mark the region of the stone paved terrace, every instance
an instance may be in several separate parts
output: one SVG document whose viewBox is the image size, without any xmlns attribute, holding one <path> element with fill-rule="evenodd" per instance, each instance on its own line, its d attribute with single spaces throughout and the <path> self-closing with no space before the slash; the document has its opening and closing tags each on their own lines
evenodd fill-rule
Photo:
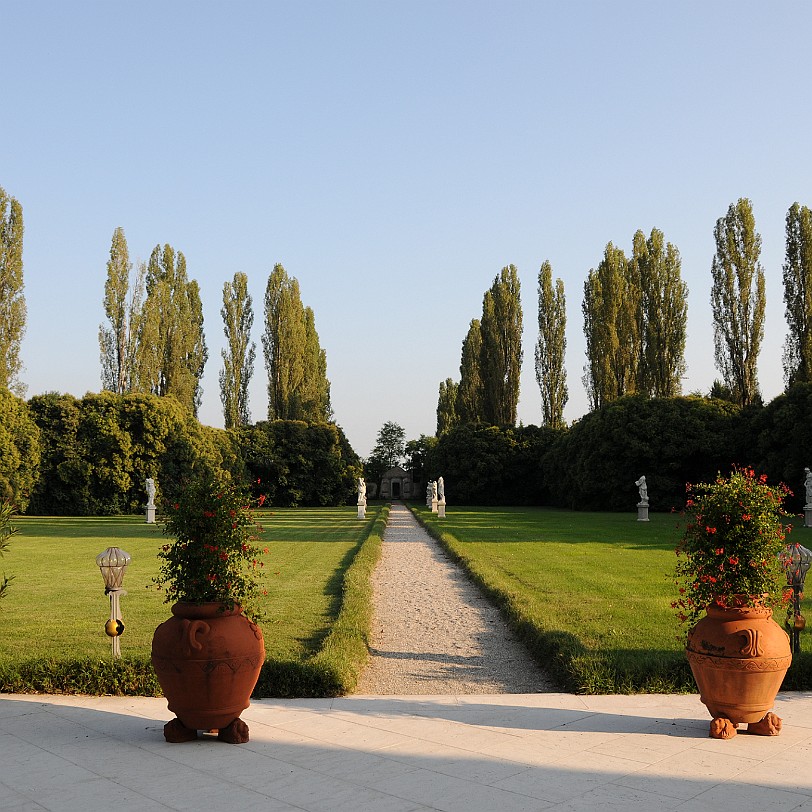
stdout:
<svg viewBox="0 0 812 812">
<path fill-rule="evenodd" d="M 774 738 L 739 735 L 727 742 L 708 738 L 709 715 L 696 695 L 581 696 L 547 693 L 537 694 L 346 698 L 255 701 L 242 715 L 250 726 L 251 742 L 232 746 L 207 737 L 187 744 L 167 744 L 161 726 L 172 717 L 163 698 L 0 695 L 0 810 L 133 810 L 252 810 L 306 812 L 512 812 L 516 810 L 751 810 L 756 809 L 812 811 L 812 694 L 780 694 L 775 709 L 785 719 L 782 734 Z"/>
</svg>

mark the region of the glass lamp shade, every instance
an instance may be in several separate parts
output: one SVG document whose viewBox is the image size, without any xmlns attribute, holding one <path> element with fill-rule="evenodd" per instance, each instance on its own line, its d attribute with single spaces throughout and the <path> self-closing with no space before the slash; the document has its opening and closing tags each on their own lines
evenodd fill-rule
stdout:
<svg viewBox="0 0 812 812">
<path fill-rule="evenodd" d="M 126 568 L 132 558 L 128 553 L 117 547 L 110 547 L 96 557 L 96 563 L 99 567 L 107 590 L 117 589 L 121 588 Z"/>
<path fill-rule="evenodd" d="M 787 575 L 787 580 L 790 585 L 796 585 L 803 589 L 806 575 L 812 564 L 812 552 L 799 544 L 789 544 L 780 556 Z"/>
</svg>

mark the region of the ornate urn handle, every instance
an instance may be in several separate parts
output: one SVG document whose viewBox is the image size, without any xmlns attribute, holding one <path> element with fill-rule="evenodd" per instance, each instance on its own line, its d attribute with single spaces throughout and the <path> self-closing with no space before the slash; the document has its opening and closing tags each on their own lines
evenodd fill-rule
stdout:
<svg viewBox="0 0 812 812">
<path fill-rule="evenodd" d="M 746 657 L 754 657 L 761 656 L 763 651 L 760 631 L 755 629 L 746 629 L 740 632 L 745 643 L 739 652 Z"/>
<path fill-rule="evenodd" d="M 198 652 L 202 650 L 203 645 L 198 639 L 198 635 L 206 635 L 210 630 L 210 626 L 205 621 L 199 620 L 190 621 L 187 619 L 183 619 L 183 646 L 184 652 L 187 656 L 191 655 L 193 651 Z"/>
</svg>

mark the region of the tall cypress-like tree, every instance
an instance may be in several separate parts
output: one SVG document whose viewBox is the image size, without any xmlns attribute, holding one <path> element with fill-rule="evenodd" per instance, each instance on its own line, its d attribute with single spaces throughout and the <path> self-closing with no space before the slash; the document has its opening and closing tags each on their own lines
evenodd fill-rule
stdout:
<svg viewBox="0 0 812 812">
<path fill-rule="evenodd" d="M 761 238 L 756 231 L 751 201 L 742 197 L 736 204 L 731 204 L 725 217 L 718 219 L 714 231 L 716 250 L 712 263 L 712 279 L 711 302 L 713 315 L 716 365 L 738 404 L 747 405 L 758 401 L 760 397 L 757 375 L 757 362 L 763 336 L 766 295 L 764 272 L 760 262 Z"/>
<path fill-rule="evenodd" d="M 483 404 L 483 388 L 480 364 L 481 356 L 482 336 L 479 319 L 473 319 L 462 345 L 460 369 L 460 381 L 457 388 L 457 395 L 456 412 L 458 421 L 463 424 L 477 423 L 484 421 Z"/>
<path fill-rule="evenodd" d="M 440 381 L 437 410 L 437 424 L 436 433 L 438 437 L 446 433 L 458 423 L 456 408 L 458 393 L 458 384 L 448 377 L 445 381 Z"/>
<path fill-rule="evenodd" d="M 587 349 L 587 361 L 583 378 L 592 409 L 597 409 L 611 401 L 637 391 L 641 348 L 640 328 L 641 322 L 641 293 L 633 264 L 627 260 L 623 251 L 609 242 L 606 247 L 603 259 L 596 269 L 591 269 L 584 285 L 584 297 L 582 308 Z"/>
<path fill-rule="evenodd" d="M 551 264 L 545 260 L 540 269 L 538 279 L 538 320 L 539 332 L 535 350 L 535 362 L 536 378 L 541 392 L 543 424 L 555 428 L 564 427 L 563 411 L 568 399 L 565 362 L 566 344 L 566 304 L 563 281 L 558 278 L 553 286 Z"/>
<path fill-rule="evenodd" d="M 326 376 L 326 354 L 320 346 L 312 310 L 302 305 L 299 284 L 295 277 L 289 277 L 282 265 L 277 264 L 269 276 L 265 296 L 265 328 L 262 339 L 268 378 L 268 419 L 290 419 L 317 422 L 328 420 L 331 413 L 329 381 Z"/>
<path fill-rule="evenodd" d="M 100 356 L 102 371 L 101 375 L 103 388 L 121 394 L 131 391 L 140 329 L 141 324 L 146 266 L 140 263 L 133 278 L 127 242 L 122 228 L 118 227 L 113 234 L 108 262 L 103 303 L 109 326 L 99 325 Z"/>
<path fill-rule="evenodd" d="M 515 425 L 519 395 L 521 365 L 523 356 L 522 343 L 522 312 L 520 296 L 520 284 L 516 267 L 510 265 L 503 268 L 484 297 L 482 318 L 480 325 L 482 339 L 480 368 L 482 376 L 484 417 L 485 421 L 493 425 Z"/>
<path fill-rule="evenodd" d="M 25 333 L 27 312 L 24 294 L 23 261 L 23 214 L 21 204 L 0 187 L 0 388 L 5 388 L 22 397 L 26 389 L 19 376 L 22 370 L 20 354 L 21 343 Z"/>
<path fill-rule="evenodd" d="M 795 382 L 812 382 L 812 210 L 796 202 L 789 209 L 786 219 L 786 253 L 783 268 L 784 298 L 788 328 L 784 349 L 784 373 L 787 386 Z"/>
<path fill-rule="evenodd" d="M 249 339 L 254 318 L 252 298 L 248 292 L 248 280 L 245 273 L 236 272 L 231 283 L 225 282 L 223 289 L 223 305 L 221 312 L 228 347 L 222 350 L 223 368 L 220 372 L 220 392 L 223 408 L 225 428 L 231 428 L 250 424 L 250 412 L 248 402 L 248 388 L 253 371 L 256 344 Z"/>
<path fill-rule="evenodd" d="M 642 340 L 642 355 L 638 378 L 638 390 L 654 397 L 672 397 L 681 394 L 681 380 L 686 368 L 684 356 L 687 327 L 687 303 L 688 289 L 681 277 L 681 260 L 678 250 L 670 242 L 666 244 L 662 232 L 654 228 L 647 239 L 640 229 L 633 237 L 633 262 L 636 267 L 635 275 L 639 282 L 641 295 L 640 324 L 639 332 Z"/>
<path fill-rule="evenodd" d="M 167 244 L 162 247 L 157 245 L 150 256 L 146 273 L 146 298 L 144 303 L 136 369 L 136 391 L 148 391 L 160 396 L 173 396 L 196 416 L 202 397 L 201 378 L 208 355 L 203 328 L 203 315 L 198 283 L 188 279 L 184 255 Z"/>
</svg>

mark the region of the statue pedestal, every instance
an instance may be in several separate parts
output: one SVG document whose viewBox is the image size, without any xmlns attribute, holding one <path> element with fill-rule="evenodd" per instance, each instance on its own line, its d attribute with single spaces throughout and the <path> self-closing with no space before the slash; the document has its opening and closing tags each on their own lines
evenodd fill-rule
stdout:
<svg viewBox="0 0 812 812">
<path fill-rule="evenodd" d="M 648 503 L 637 503 L 638 516 L 637 521 L 642 521 L 646 522 L 650 521 L 648 513 L 649 509 Z"/>
<path fill-rule="evenodd" d="M 156 509 L 154 505 L 147 505 L 146 510 L 146 517 L 145 522 L 150 524 L 155 523 L 155 513 Z"/>
<path fill-rule="evenodd" d="M 357 507 L 357 519 L 365 519 L 365 504 L 359 503 Z"/>
<path fill-rule="evenodd" d="M 438 511 L 438 502 L 436 498 L 433 498 L 431 502 L 431 509 L 432 513 L 437 513 Z"/>
<path fill-rule="evenodd" d="M 812 527 L 812 505 L 804 505 L 804 527 Z"/>
<path fill-rule="evenodd" d="M 446 505 L 445 501 L 440 501 L 442 502 L 438 502 L 437 507 L 438 518 L 445 518 L 446 514 Z"/>
</svg>

